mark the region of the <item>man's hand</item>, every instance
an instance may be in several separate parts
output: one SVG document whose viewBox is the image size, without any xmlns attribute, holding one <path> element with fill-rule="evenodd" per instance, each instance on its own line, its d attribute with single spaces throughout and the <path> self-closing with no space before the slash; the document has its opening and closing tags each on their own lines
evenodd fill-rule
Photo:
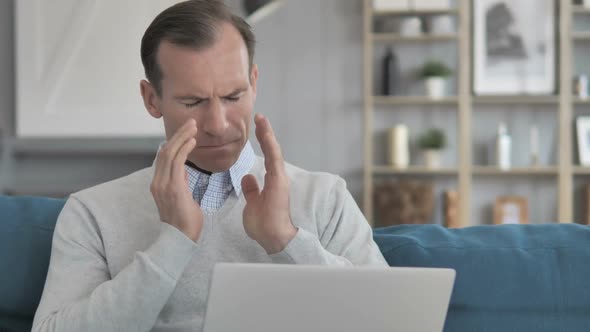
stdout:
<svg viewBox="0 0 590 332">
<path fill-rule="evenodd" d="M 159 210 L 160 220 L 177 228 L 194 241 L 200 237 L 203 221 L 203 216 L 201 208 L 194 200 L 188 188 L 188 175 L 184 166 L 189 154 L 196 145 L 196 138 L 197 128 L 195 120 L 191 119 L 180 128 L 173 136 L 160 150 L 157 157 L 154 177 L 150 189 Z"/>
<path fill-rule="evenodd" d="M 243 212 L 243 221 L 245 230 L 248 236 L 260 244 L 269 255 L 282 251 L 296 234 L 297 230 L 292 223 L 290 216 L 289 203 L 289 179 L 286 173 L 282 153 L 268 119 L 257 113 L 255 117 L 256 130 L 255 132 L 265 158 L 265 166 L 266 172 L 264 180 L 264 187 L 261 193 L 255 177 L 250 174 L 242 178 L 242 188 L 247 203 Z"/>
</svg>

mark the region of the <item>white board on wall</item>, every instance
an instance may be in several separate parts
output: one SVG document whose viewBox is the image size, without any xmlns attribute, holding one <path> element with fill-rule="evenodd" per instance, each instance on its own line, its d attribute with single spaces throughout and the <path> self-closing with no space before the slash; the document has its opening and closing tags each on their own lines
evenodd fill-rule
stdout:
<svg viewBox="0 0 590 332">
<path fill-rule="evenodd" d="M 142 35 L 149 24 L 160 11 L 179 1 L 167 0 L 58 0 L 54 1 L 38 0 L 19 0 L 15 2 L 17 85 L 16 133 L 17 137 L 119 137 L 164 136 L 164 129 L 160 119 L 153 119 L 144 108 L 139 89 L 139 81 L 145 77 L 140 57 L 140 44 Z"/>
</svg>

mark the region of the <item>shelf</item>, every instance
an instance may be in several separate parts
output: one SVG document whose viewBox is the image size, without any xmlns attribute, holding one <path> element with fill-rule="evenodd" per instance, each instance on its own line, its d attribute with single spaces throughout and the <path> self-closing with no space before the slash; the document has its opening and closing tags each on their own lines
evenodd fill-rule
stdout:
<svg viewBox="0 0 590 332">
<path fill-rule="evenodd" d="M 456 15 L 460 12 L 455 8 L 450 8 L 448 9 L 436 9 L 430 10 L 426 9 L 422 10 L 373 10 L 372 13 L 375 16 L 410 16 L 419 15 L 417 16 L 424 15 Z"/>
<path fill-rule="evenodd" d="M 590 32 L 573 32 L 572 35 L 572 39 L 580 41 L 590 41 Z"/>
<path fill-rule="evenodd" d="M 531 176 L 540 175 L 558 175 L 558 168 L 550 166 L 526 167 L 518 167 L 512 168 L 508 170 L 502 170 L 495 166 L 473 166 L 472 171 L 473 175 L 527 175 Z"/>
<path fill-rule="evenodd" d="M 590 8 L 580 5 L 574 5 L 572 10 L 574 14 L 590 14 Z"/>
<path fill-rule="evenodd" d="M 422 96 L 373 96 L 373 103 L 377 105 L 445 105 L 458 106 L 458 98 L 454 96 L 445 97 L 441 99 L 432 99 L 428 97 Z"/>
<path fill-rule="evenodd" d="M 392 166 L 382 165 L 384 166 L 373 166 L 373 173 L 377 175 L 453 175 L 451 176 L 458 175 L 458 169 L 454 168 L 447 168 L 431 169 L 421 166 L 411 166 L 405 169 L 396 168 Z"/>
<path fill-rule="evenodd" d="M 590 175 L 590 167 L 584 166 L 574 166 L 573 169 L 573 173 L 576 175 Z"/>
<path fill-rule="evenodd" d="M 537 95 L 539 96 L 531 95 L 517 95 L 513 96 L 507 95 L 499 95 L 493 96 L 474 96 L 472 101 L 476 104 L 506 104 L 529 105 L 550 105 L 559 103 L 559 97 L 554 95 Z"/>
<path fill-rule="evenodd" d="M 590 105 L 590 97 L 586 99 L 574 98 L 574 104 L 581 105 Z"/>
<path fill-rule="evenodd" d="M 394 33 L 374 33 L 370 35 L 374 42 L 394 42 L 417 43 L 422 43 L 444 41 L 456 41 L 458 38 L 457 34 L 448 34 L 434 35 L 426 34 L 419 36 L 404 36 Z"/>
<path fill-rule="evenodd" d="M 492 95 L 475 95 L 472 89 L 473 61 L 472 17 L 473 5 L 471 0 L 452 1 L 459 8 L 440 11 L 385 10 L 377 11 L 372 8 L 372 0 L 364 0 L 363 51 L 363 111 L 364 120 L 363 125 L 364 161 L 367 166 L 364 170 L 363 210 L 370 222 L 374 220 L 374 183 L 382 180 L 412 178 L 446 182 L 450 180 L 455 183 L 457 193 L 466 199 L 460 200 L 457 209 L 458 222 L 462 227 L 485 223 L 480 217 L 486 217 L 489 206 L 483 199 L 494 193 L 480 193 L 473 188 L 489 182 L 494 191 L 506 186 L 510 187 L 514 181 L 535 184 L 524 190 L 522 195 L 535 195 L 538 191 L 551 192 L 551 196 L 541 195 L 541 204 L 551 204 L 533 212 L 530 217 L 539 219 L 539 214 L 556 213 L 550 218 L 562 222 L 568 222 L 576 218 L 574 211 L 578 209 L 576 186 L 586 177 L 590 178 L 590 167 L 574 167 L 562 164 L 564 157 L 569 164 L 577 145 L 571 135 L 572 123 L 576 116 L 590 110 L 590 100 L 581 100 L 572 95 L 573 88 L 571 79 L 576 73 L 576 65 L 571 60 L 576 53 L 576 48 L 590 44 L 590 30 L 573 24 L 586 20 L 586 16 L 573 16 L 579 14 L 590 15 L 590 8 L 570 5 L 570 0 L 560 0 L 558 5 L 563 5 L 556 12 L 557 20 L 563 24 L 556 25 L 556 35 L 565 36 L 567 40 L 556 44 L 556 53 L 562 55 L 556 59 L 556 66 L 562 74 L 556 76 L 556 85 L 562 89 L 557 92 L 551 91 L 541 95 L 531 93 L 511 96 L 509 91 Z M 425 96 L 380 96 L 381 90 L 375 89 L 380 78 L 375 68 L 379 65 L 375 52 L 389 43 L 401 47 L 433 48 L 434 56 L 448 46 L 457 47 L 456 62 L 453 79 L 456 88 L 453 94 L 440 100 L 432 100 Z M 538 115 L 552 115 L 541 122 L 555 126 L 555 132 L 549 144 L 559 147 L 554 160 L 550 165 L 529 166 L 527 161 L 508 170 L 503 170 L 493 165 L 472 165 L 473 143 L 486 134 L 477 130 L 480 126 L 486 126 L 489 117 L 485 111 L 510 110 L 530 112 L 529 116 L 513 118 L 507 113 L 507 120 L 526 125 Z M 377 124 L 375 116 L 380 117 L 379 112 L 397 112 L 404 116 L 387 119 L 394 123 L 402 122 L 417 123 L 419 127 L 436 126 L 441 114 L 447 112 L 454 118 L 443 119 L 442 127 L 456 136 L 456 159 L 464 162 L 459 165 L 453 162 L 443 169 L 433 170 L 415 164 L 404 170 L 393 168 L 383 161 L 383 165 L 375 165 L 375 155 L 384 155 L 383 147 L 376 143 L 375 134 L 384 127 L 390 127 L 391 123 Z M 450 17 L 457 28 L 448 34 L 440 36 L 422 35 L 413 37 L 373 30 L 378 19 L 401 18 L 412 16 L 424 16 L 440 14 Z M 424 112 L 434 113 L 438 116 L 423 124 Z M 402 70 L 412 70 L 410 64 L 404 64 Z M 416 56 L 431 56 L 417 51 Z M 457 119 L 457 127 L 451 123 Z"/>
<path fill-rule="evenodd" d="M 164 138 L 156 137 L 137 138 L 132 138 L 12 138 L 7 142 L 12 152 L 16 155 L 52 156 L 61 155 L 135 155 L 155 156 L 160 142 L 164 141 Z"/>
</svg>

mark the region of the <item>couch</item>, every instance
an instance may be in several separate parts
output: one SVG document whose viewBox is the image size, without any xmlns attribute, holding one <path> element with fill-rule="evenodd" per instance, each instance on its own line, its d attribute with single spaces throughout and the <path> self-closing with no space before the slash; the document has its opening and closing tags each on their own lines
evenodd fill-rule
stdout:
<svg viewBox="0 0 590 332">
<path fill-rule="evenodd" d="M 457 274 L 444 331 L 590 331 L 590 227 L 576 224 L 535 225 L 472 226 L 461 229 L 446 229 L 437 225 L 406 225 L 375 229 L 374 237 L 390 266 L 444 267 L 456 269 Z M 41 295 L 49 262 L 52 234 L 57 217 L 64 204 L 64 200 L 39 197 L 16 197 L 0 196 L 0 210 L 3 214 L 0 223 L 0 331 L 29 331 Z"/>
</svg>

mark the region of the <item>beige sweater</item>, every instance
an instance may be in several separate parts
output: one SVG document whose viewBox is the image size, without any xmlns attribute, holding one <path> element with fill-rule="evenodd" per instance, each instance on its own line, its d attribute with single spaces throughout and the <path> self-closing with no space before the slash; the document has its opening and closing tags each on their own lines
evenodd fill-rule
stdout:
<svg viewBox="0 0 590 332">
<path fill-rule="evenodd" d="M 286 168 L 291 181 L 290 201 L 292 222 L 299 228 L 297 235 L 282 252 L 269 256 L 261 246 L 246 235 L 242 222 L 242 212 L 245 205 L 244 197 L 231 194 L 222 207 L 213 215 L 204 215 L 204 226 L 199 240 L 195 243 L 174 227 L 160 221 L 158 211 L 149 189 L 153 174 L 153 167 L 144 169 L 130 175 L 74 194 L 69 198 L 58 219 L 53 239 L 50 266 L 42 298 L 34 319 L 33 331 L 201 331 L 210 277 L 214 264 L 218 262 L 247 262 L 337 265 L 387 265 L 372 237 L 372 231 L 347 189 L 342 179 L 330 174 L 308 172 L 287 164 Z M 264 177 L 263 159 L 258 157 L 251 171 L 262 185 Z"/>
</svg>

